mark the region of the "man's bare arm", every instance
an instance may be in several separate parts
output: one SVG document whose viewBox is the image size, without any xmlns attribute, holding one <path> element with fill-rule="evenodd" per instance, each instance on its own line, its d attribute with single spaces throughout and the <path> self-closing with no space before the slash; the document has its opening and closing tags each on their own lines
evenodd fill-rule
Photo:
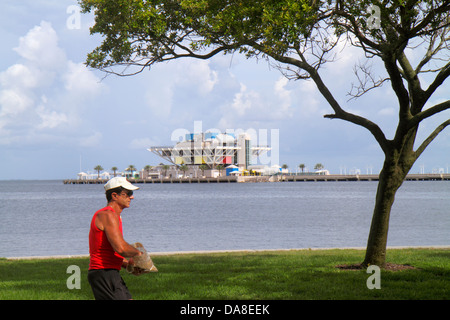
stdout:
<svg viewBox="0 0 450 320">
<path fill-rule="evenodd" d="M 140 255 L 143 253 L 129 244 L 124 240 L 121 232 L 120 231 L 118 218 L 115 214 L 111 212 L 106 211 L 98 214 L 96 224 L 98 228 L 104 231 L 111 245 L 115 252 L 124 257 L 129 258 Z"/>
</svg>

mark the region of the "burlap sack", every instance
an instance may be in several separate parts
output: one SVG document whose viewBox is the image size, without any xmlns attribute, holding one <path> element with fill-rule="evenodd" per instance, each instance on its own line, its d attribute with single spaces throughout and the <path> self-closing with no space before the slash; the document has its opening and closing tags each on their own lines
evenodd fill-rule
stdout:
<svg viewBox="0 0 450 320">
<path fill-rule="evenodd" d="M 142 254 L 142 255 L 134 257 L 133 256 L 134 265 L 128 265 L 126 269 L 129 273 L 135 274 L 137 275 L 143 273 L 156 272 L 158 271 L 151 258 L 149 254 L 141 243 L 138 242 L 131 245 L 143 253 Z"/>
</svg>

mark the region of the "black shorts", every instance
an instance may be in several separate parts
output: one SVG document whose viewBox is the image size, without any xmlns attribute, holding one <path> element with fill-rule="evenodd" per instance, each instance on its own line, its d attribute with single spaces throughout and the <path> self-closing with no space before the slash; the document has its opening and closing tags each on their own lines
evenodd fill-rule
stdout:
<svg viewBox="0 0 450 320">
<path fill-rule="evenodd" d="M 128 300 L 133 299 L 129 291 L 118 270 L 114 269 L 100 269 L 98 270 L 88 270 L 88 280 L 93 292 L 94 296 L 96 300 Z"/>
</svg>

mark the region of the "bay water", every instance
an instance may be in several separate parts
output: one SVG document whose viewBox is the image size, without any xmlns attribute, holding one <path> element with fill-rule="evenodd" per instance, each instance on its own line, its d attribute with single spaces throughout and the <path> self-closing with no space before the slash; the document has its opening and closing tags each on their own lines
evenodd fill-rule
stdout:
<svg viewBox="0 0 450 320">
<path fill-rule="evenodd" d="M 135 191 L 131 206 L 122 212 L 124 239 L 129 243 L 140 242 L 151 252 L 164 252 L 218 250 L 239 250 L 365 247 L 370 227 L 377 185 L 376 181 L 343 182 L 218 183 L 202 184 L 139 184 L 140 189 Z M 0 181 L 0 257 L 10 257 L 89 254 L 88 236 L 91 219 L 96 210 L 107 205 L 102 184 L 81 185 L 66 185 L 61 181 Z M 450 245 L 450 181 L 406 181 L 398 192 L 391 216 L 388 246 L 421 246 Z"/>
</svg>

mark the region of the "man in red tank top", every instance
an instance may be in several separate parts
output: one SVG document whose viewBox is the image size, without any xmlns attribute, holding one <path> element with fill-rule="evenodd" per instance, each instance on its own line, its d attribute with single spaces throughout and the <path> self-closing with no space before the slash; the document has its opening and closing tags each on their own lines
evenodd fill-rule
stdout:
<svg viewBox="0 0 450 320">
<path fill-rule="evenodd" d="M 92 218 L 89 235 L 89 241 L 90 261 L 88 275 L 88 279 L 94 294 L 95 300 L 124 300 L 132 298 L 130 293 L 119 272 L 122 267 L 126 268 L 128 263 L 133 263 L 132 257 L 138 256 L 143 253 L 126 242 L 123 237 L 122 226 L 121 213 L 123 209 L 128 208 L 133 197 L 133 190 L 140 189 L 132 184 L 123 177 L 115 177 L 108 181 L 104 186 L 106 196 L 108 203 L 106 207 L 97 211 Z"/>
</svg>

